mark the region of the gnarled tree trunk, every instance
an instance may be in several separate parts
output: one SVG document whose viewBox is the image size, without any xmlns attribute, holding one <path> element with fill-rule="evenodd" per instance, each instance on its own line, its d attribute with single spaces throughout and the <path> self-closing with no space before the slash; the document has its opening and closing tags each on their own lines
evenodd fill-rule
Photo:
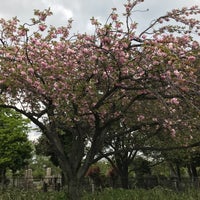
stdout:
<svg viewBox="0 0 200 200">
<path fill-rule="evenodd" d="M 81 184 L 81 180 L 76 178 L 75 176 L 73 179 L 69 180 L 68 185 L 68 198 L 71 200 L 77 200 L 81 199 L 82 195 L 82 193 L 83 189 Z"/>
</svg>

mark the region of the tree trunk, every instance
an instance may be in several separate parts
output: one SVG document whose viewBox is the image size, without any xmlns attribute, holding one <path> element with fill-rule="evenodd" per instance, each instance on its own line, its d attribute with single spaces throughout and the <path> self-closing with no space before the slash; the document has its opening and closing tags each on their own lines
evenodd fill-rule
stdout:
<svg viewBox="0 0 200 200">
<path fill-rule="evenodd" d="M 76 178 L 75 176 L 73 179 L 69 180 L 68 185 L 67 191 L 67 195 L 69 200 L 80 200 L 82 196 L 82 192 L 81 181 Z"/>
<path fill-rule="evenodd" d="M 176 175 L 176 169 L 175 171 L 174 167 L 172 163 L 169 163 L 170 175 L 172 177 L 176 177 L 177 173 Z"/>
<path fill-rule="evenodd" d="M 119 170 L 120 179 L 121 183 L 121 187 L 124 189 L 129 189 L 129 182 L 128 169 L 128 165 L 126 163 L 125 161 Z"/>
<path fill-rule="evenodd" d="M 192 174 L 190 164 L 187 164 L 187 170 L 190 178 L 192 179 Z"/>
<path fill-rule="evenodd" d="M 49 133 L 47 130 L 46 134 L 49 140 L 53 145 L 54 149 L 54 152 L 58 159 L 59 165 L 61 169 L 63 174 L 64 181 L 63 183 L 65 184 L 64 189 L 68 197 L 67 199 L 72 200 L 79 200 L 81 197 L 81 193 L 82 193 L 80 185 L 80 180 L 83 176 L 82 174 L 78 174 L 78 171 L 81 171 L 81 168 L 80 163 L 82 159 L 82 153 L 80 147 L 81 149 L 82 143 L 81 145 L 79 141 L 79 146 L 77 145 L 78 141 L 74 141 L 73 139 L 73 145 L 71 145 L 69 149 L 65 150 L 67 144 L 68 145 L 72 142 L 71 140 L 69 144 L 68 143 L 64 143 L 59 136 L 59 133 L 56 133 L 56 131 L 51 131 L 54 130 L 56 126 L 55 127 L 51 127 Z"/>
<path fill-rule="evenodd" d="M 82 184 L 82 180 L 84 176 L 82 175 L 85 174 L 81 171 L 83 171 L 82 166 L 77 170 L 76 170 L 72 167 L 67 167 L 67 163 L 63 162 L 60 159 L 60 167 L 61 167 L 64 180 L 65 183 L 64 190 L 67 195 L 68 198 L 66 199 L 73 200 L 77 200 L 81 199 L 83 190 Z M 71 166 L 73 166 L 73 162 L 71 160 Z"/>
<path fill-rule="evenodd" d="M 191 164 L 191 165 L 192 179 L 194 183 L 196 181 L 198 176 L 196 168 L 194 164 Z"/>
<path fill-rule="evenodd" d="M 121 176 L 120 175 L 121 185 L 123 189 L 129 189 L 129 180 L 128 175 L 129 174 L 125 173 Z"/>
<path fill-rule="evenodd" d="M 178 180 L 179 181 L 181 181 L 181 174 L 180 167 L 178 163 L 176 163 L 176 172 Z"/>
<path fill-rule="evenodd" d="M 5 189 L 6 175 L 6 170 L 5 169 L 1 169 L 0 172 L 0 179 L 1 189 Z"/>
<path fill-rule="evenodd" d="M 193 164 L 188 164 L 187 166 L 189 177 L 190 175 L 191 180 L 193 180 L 194 181 L 198 176 L 196 168 Z"/>
</svg>

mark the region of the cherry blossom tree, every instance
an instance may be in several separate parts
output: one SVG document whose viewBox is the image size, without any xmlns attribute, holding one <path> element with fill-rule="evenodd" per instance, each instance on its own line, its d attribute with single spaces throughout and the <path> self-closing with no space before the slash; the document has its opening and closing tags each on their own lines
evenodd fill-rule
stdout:
<svg viewBox="0 0 200 200">
<path fill-rule="evenodd" d="M 67 25 L 62 27 L 47 26 L 45 19 L 52 14 L 50 10 L 39 11 L 35 10 L 35 16 L 30 23 L 21 24 L 16 17 L 8 21 L 0 19 L 1 32 L 0 37 L 0 88 L 1 92 L 0 101 L 0 106 L 14 109 L 23 114 L 39 127 L 46 136 L 53 147 L 61 168 L 68 183 L 68 190 L 71 199 L 80 199 L 80 183 L 90 165 L 102 156 L 97 157 L 97 153 L 102 149 L 105 140 L 109 137 L 108 130 L 116 123 L 125 123 L 131 125 L 132 121 L 136 123 L 151 120 L 166 128 L 169 134 L 175 135 L 179 126 L 187 126 L 188 120 L 182 120 L 181 112 L 183 104 L 198 112 L 199 80 L 199 35 L 200 23 L 195 16 L 199 15 L 200 9 L 196 6 L 189 8 L 175 9 L 152 22 L 144 31 L 140 32 L 137 28 L 137 23 L 132 20 L 132 12 L 141 0 L 128 0 L 125 5 L 125 11 L 123 19 L 119 17 L 117 10 L 113 8 L 106 24 L 102 25 L 97 19 L 91 17 L 91 22 L 95 27 L 95 34 L 69 34 L 73 20 L 69 20 Z M 157 113 L 154 113 L 151 105 L 156 109 Z M 63 139 L 67 137 L 67 145 Z M 158 112 L 161 117 L 157 118 Z"/>
<path fill-rule="evenodd" d="M 161 153 L 161 155 L 172 155 L 176 161 L 178 155 L 182 155 L 189 150 L 194 153 L 194 150 L 199 143 L 200 139 L 198 134 L 199 130 L 199 117 L 190 110 L 188 106 L 184 108 L 181 104 L 181 110 L 177 109 L 177 111 L 182 118 L 177 119 L 177 116 L 171 116 L 170 123 L 173 122 L 173 128 L 166 127 L 166 123 L 159 123 L 167 117 L 165 113 L 159 113 L 158 104 L 152 103 L 150 101 L 150 108 L 147 110 L 149 102 L 143 105 L 143 107 L 140 107 L 139 111 L 151 110 L 151 115 L 146 114 L 138 120 L 133 118 L 135 117 L 133 116 L 129 118 L 133 120 L 130 123 L 126 124 L 123 122 L 116 124 L 116 126 L 112 125 L 109 129 L 108 133 L 111 137 L 107 137 L 103 150 L 100 152 L 112 165 L 117 171 L 121 182 L 121 187 L 127 189 L 129 186 L 129 173 L 131 170 L 130 166 L 131 166 L 138 153 L 142 153 L 151 152 L 152 155 L 156 153 Z M 145 120 L 144 116 L 155 117 L 152 113 L 156 114 L 156 120 L 154 118 L 150 119 L 149 117 Z M 137 112 L 131 113 L 137 116 Z M 183 125 L 183 122 L 189 125 L 187 126 Z M 182 123 L 179 123 L 181 119 Z M 193 148 L 191 147 L 196 146 Z"/>
</svg>

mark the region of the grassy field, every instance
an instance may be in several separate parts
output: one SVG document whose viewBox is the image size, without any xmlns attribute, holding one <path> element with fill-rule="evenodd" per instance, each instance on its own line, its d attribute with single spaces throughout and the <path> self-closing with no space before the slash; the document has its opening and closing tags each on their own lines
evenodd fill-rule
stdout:
<svg viewBox="0 0 200 200">
<path fill-rule="evenodd" d="M 176 192 L 168 189 L 164 189 L 159 187 L 150 190 L 138 189 L 133 190 L 129 190 L 115 189 L 116 190 L 109 189 L 105 189 L 104 191 L 93 194 L 91 194 L 85 193 L 83 199 L 84 200 L 199 200 L 200 198 L 200 190 L 191 190 L 193 189 L 183 192 Z M 1 192 L 0 196 L 0 200 L 65 200 L 67 199 L 64 193 L 65 192 L 49 192 L 45 193 L 40 191 L 33 191 L 13 190 L 9 190 L 11 191 Z"/>
<path fill-rule="evenodd" d="M 90 195 L 86 194 L 84 197 L 84 200 L 200 200 L 200 191 L 196 190 L 190 190 L 183 192 L 176 192 L 168 189 L 164 189 L 159 187 L 160 188 L 156 188 L 149 190 L 140 189 L 132 190 L 119 190 L 121 189 L 115 190 L 105 190 L 102 192 L 98 194 Z"/>
</svg>

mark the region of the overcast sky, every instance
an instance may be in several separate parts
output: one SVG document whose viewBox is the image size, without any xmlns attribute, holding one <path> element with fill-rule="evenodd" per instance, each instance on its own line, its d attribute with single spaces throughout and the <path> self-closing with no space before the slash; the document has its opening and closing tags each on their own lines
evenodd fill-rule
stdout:
<svg viewBox="0 0 200 200">
<path fill-rule="evenodd" d="M 91 31 L 90 18 L 93 16 L 101 20 L 102 23 L 104 23 L 111 12 L 111 8 L 115 7 L 118 9 L 119 13 L 123 13 L 123 5 L 127 0 L 5 0 L 1 1 L 0 12 L 0 17 L 7 18 L 7 19 L 16 16 L 24 22 L 28 22 L 30 18 L 32 18 L 34 9 L 38 9 L 42 10 L 50 7 L 54 14 L 49 20 L 49 23 L 57 26 L 66 24 L 66 22 L 69 18 L 73 18 L 73 33 L 81 32 L 79 33 L 87 32 Z M 151 20 L 159 16 L 164 14 L 168 11 L 174 8 L 181 8 L 185 6 L 200 5 L 200 0 L 146 0 L 135 9 L 144 10 L 149 9 L 149 12 L 135 12 L 134 19 L 135 20 L 140 22 L 141 28 L 145 27 L 149 24 Z"/>
<path fill-rule="evenodd" d="M 0 13 L 0 18 L 8 19 L 17 16 L 23 23 L 28 22 L 33 16 L 33 10 L 38 9 L 42 10 L 50 7 L 54 14 L 54 15 L 49 18 L 48 23 L 56 26 L 65 25 L 68 19 L 71 18 L 74 20 L 73 25 L 73 33 L 81 32 L 79 33 L 87 32 L 91 32 L 92 30 L 90 23 L 90 18 L 94 16 L 94 17 L 99 19 L 104 24 L 106 20 L 113 7 L 117 8 L 120 14 L 124 12 L 123 5 L 127 0 L 5 0 L 1 0 Z M 134 12 L 133 20 L 134 20 L 140 23 L 140 28 L 142 29 L 146 27 L 152 20 L 164 14 L 174 8 L 181 8 L 187 6 L 200 5 L 200 0 L 146 0 L 135 9 L 142 11 L 149 9 L 149 12 Z M 34 132 L 30 133 L 30 139 L 36 139 L 39 134 Z"/>
</svg>

